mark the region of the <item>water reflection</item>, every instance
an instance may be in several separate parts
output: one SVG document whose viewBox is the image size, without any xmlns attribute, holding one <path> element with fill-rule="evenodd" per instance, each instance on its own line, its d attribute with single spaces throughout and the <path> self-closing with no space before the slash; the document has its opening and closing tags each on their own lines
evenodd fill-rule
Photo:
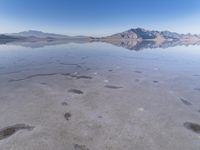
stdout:
<svg viewBox="0 0 200 150">
<path fill-rule="evenodd" d="M 173 42 L 163 43 L 156 43 L 152 41 L 117 41 L 113 42 L 87 41 L 53 41 L 23 42 L 10 42 L 5 45 L 0 46 L 0 109 L 2 112 L 0 118 L 3 127 L 0 131 L 0 141 L 8 140 L 23 139 L 27 136 L 30 140 L 35 139 L 35 135 L 41 135 L 38 141 L 42 141 L 43 137 L 56 139 L 56 141 L 68 141 L 68 139 L 73 139 L 74 149 L 88 149 L 86 145 L 77 143 L 77 139 L 88 142 L 93 137 L 92 143 L 96 146 L 99 142 L 99 137 L 117 137 L 121 136 L 120 143 L 129 145 L 133 148 L 133 141 L 140 142 L 142 138 L 134 138 L 144 136 L 143 140 L 148 142 L 150 138 L 155 143 L 162 141 L 171 141 L 173 149 L 198 149 L 199 143 L 199 117 L 200 104 L 199 100 L 200 94 L 200 71 L 199 67 L 200 61 L 200 48 L 195 46 L 170 48 L 165 51 L 161 49 L 155 50 L 153 48 L 177 45 Z M 148 48 L 146 51 L 134 52 L 123 49 L 140 50 Z M 34 128 L 31 132 L 27 132 L 21 129 L 31 129 Z M 197 142 L 193 141 L 196 136 Z M 84 44 L 73 44 L 75 43 L 86 43 Z M 23 124 L 19 126 L 22 121 Z"/>
<path fill-rule="evenodd" d="M 47 46 L 60 45 L 65 44 L 76 43 L 81 44 L 86 43 L 101 42 L 110 44 L 114 45 L 118 47 L 122 47 L 126 49 L 131 50 L 138 51 L 148 49 L 163 48 L 167 48 L 179 46 L 199 45 L 200 45 L 200 42 L 192 41 L 171 40 L 162 41 L 148 40 L 128 40 L 124 39 L 116 40 L 95 39 L 91 38 L 84 38 L 82 39 L 58 39 L 48 39 L 28 41 L 24 40 L 19 41 L 11 40 L 0 40 L 0 45 L 17 45 L 25 47 L 34 48 L 41 48 Z"/>
</svg>

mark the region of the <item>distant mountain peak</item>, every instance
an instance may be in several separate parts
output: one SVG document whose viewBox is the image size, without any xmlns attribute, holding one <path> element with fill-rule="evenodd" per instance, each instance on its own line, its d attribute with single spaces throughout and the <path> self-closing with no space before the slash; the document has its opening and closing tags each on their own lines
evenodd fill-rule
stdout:
<svg viewBox="0 0 200 150">
<path fill-rule="evenodd" d="M 33 33 L 46 34 L 44 32 L 35 30 L 29 30 L 20 32 L 18 33 Z"/>
<path fill-rule="evenodd" d="M 51 33 L 46 33 L 41 31 L 33 30 L 29 30 L 25 31 L 17 33 L 9 34 L 15 36 L 27 37 L 31 37 L 44 38 L 68 38 L 68 36 L 64 35 L 57 34 Z"/>
<path fill-rule="evenodd" d="M 147 30 L 143 28 L 138 28 L 140 27 L 136 28 L 132 28 L 127 31 L 137 31 L 146 32 Z"/>
<path fill-rule="evenodd" d="M 120 33 L 114 34 L 110 36 L 104 37 L 106 39 L 132 39 L 139 40 L 137 39 L 144 40 L 158 40 L 156 39 L 163 40 L 175 40 L 186 39 L 199 38 L 200 36 L 196 35 L 188 34 L 180 34 L 175 32 L 165 31 L 148 30 L 143 28 L 132 28 L 128 30 Z"/>
</svg>

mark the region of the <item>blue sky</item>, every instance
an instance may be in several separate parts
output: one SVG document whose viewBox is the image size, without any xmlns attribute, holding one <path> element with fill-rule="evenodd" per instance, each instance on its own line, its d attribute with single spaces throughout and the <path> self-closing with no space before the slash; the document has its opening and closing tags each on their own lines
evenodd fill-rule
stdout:
<svg viewBox="0 0 200 150">
<path fill-rule="evenodd" d="M 140 27 L 148 29 L 163 30 L 168 30 L 185 33 L 191 32 L 200 34 L 200 0 L 0 0 L 0 32 L 2 33 L 23 31 L 31 29 L 34 30 L 41 30 L 47 32 L 54 32 L 72 35 L 106 35 L 126 30 L 130 28 Z"/>
</svg>

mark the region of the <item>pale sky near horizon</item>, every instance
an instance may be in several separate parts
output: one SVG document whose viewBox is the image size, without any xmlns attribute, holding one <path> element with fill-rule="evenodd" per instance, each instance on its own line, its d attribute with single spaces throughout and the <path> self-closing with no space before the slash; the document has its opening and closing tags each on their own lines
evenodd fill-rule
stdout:
<svg viewBox="0 0 200 150">
<path fill-rule="evenodd" d="M 168 30 L 183 33 L 195 33 L 200 34 L 200 0 L 18 0 L 0 0 L 0 33 L 7 33 L 18 32 L 28 30 L 38 30 L 46 32 L 51 32 L 72 35 L 85 35 L 98 36 L 107 35 L 127 30 L 131 28 L 141 27 L 143 28 L 157 30 Z"/>
</svg>

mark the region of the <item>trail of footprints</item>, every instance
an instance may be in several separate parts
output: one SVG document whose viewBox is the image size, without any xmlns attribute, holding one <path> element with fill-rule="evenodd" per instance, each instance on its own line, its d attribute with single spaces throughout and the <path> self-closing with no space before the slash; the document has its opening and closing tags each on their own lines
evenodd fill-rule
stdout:
<svg viewBox="0 0 200 150">
<path fill-rule="evenodd" d="M 17 124 L 12 126 L 11 126 L 1 129 L 0 130 L 0 140 L 2 140 L 11 136 L 20 130 L 29 130 L 29 131 L 34 129 L 34 127 L 32 126 L 27 125 L 23 124 Z M 48 76 L 52 76 L 60 74 L 58 75 L 68 76 L 72 78 L 79 79 L 91 79 L 93 78 L 89 76 L 70 74 L 72 73 L 52 73 L 48 74 L 39 74 L 31 75 L 21 79 L 13 79 L 9 80 L 9 82 L 13 82 L 25 80 L 30 79 L 35 77 Z M 183 125 L 186 129 L 193 131 L 195 133 L 200 134 L 200 125 L 196 123 L 192 122 L 184 122 Z M 70 93 L 80 95 L 85 93 L 81 90 L 77 89 L 69 89 L 68 92 Z M 90 150 L 84 145 L 74 144 L 74 149 L 77 150 Z M 103 87 L 110 89 L 119 89 L 123 88 L 122 86 L 110 85 L 106 85 Z M 63 114 L 66 121 L 70 121 L 72 116 L 71 112 L 67 112 Z M 180 98 L 181 102 L 185 105 L 190 106 L 194 105 L 192 103 L 183 98 Z M 64 106 L 68 106 L 68 103 L 66 102 L 62 102 L 61 105 Z M 135 73 L 140 74 L 143 72 L 137 70 Z M 65 65 L 76 65 L 79 67 L 77 64 L 62 64 Z M 155 80 L 154 79 L 153 83 L 159 83 L 159 81 Z M 200 91 L 200 88 L 194 88 L 194 90 L 199 91 Z M 110 69 L 109 72 L 110 72 L 114 71 Z M 137 79 L 136 83 L 138 81 Z M 197 111 L 200 112 L 200 110 Z"/>
<path fill-rule="evenodd" d="M 193 131 L 195 133 L 196 133 L 200 134 L 200 125 L 196 123 L 192 122 L 184 122 L 183 125 L 186 129 Z M 183 102 L 182 103 L 188 106 L 192 106 L 193 104 L 190 102 L 182 98 L 179 99 Z M 200 110 L 197 111 L 200 112 Z"/>
<path fill-rule="evenodd" d="M 74 150 L 91 150 L 85 146 L 87 145 L 74 144 L 73 148 L 74 146 Z M 73 115 L 69 112 L 66 112 L 64 115 L 64 117 L 66 121 L 70 121 L 70 120 L 72 116 Z M 65 101 L 60 104 L 63 106 L 68 106 L 68 103 Z"/>
</svg>

